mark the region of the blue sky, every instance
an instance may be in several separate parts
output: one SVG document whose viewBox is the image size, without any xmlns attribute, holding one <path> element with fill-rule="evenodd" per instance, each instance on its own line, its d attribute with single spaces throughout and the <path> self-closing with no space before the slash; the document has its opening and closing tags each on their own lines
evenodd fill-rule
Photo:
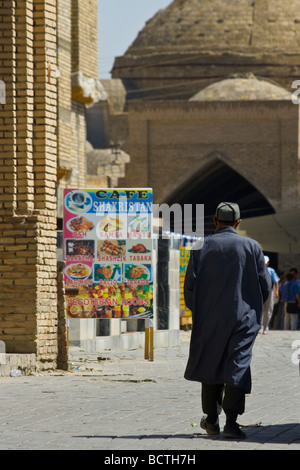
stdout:
<svg viewBox="0 0 300 470">
<path fill-rule="evenodd" d="M 172 0 L 98 0 L 98 20 L 99 30 L 98 34 L 99 40 L 99 78 L 111 78 L 110 71 L 113 65 L 114 59 L 117 56 L 123 55 L 127 49 L 135 39 L 139 31 L 144 27 L 146 22 L 160 9 L 164 8 L 172 3 Z"/>
</svg>

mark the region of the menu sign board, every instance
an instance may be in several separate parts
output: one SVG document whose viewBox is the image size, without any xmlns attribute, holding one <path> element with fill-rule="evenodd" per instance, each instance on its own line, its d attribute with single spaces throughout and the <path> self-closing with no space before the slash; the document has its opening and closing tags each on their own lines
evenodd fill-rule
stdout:
<svg viewBox="0 0 300 470">
<path fill-rule="evenodd" d="M 64 189 L 64 258 L 65 262 L 64 281 L 66 293 L 66 315 L 70 318 L 153 318 L 152 231 L 152 189 L 112 189 Z"/>
</svg>

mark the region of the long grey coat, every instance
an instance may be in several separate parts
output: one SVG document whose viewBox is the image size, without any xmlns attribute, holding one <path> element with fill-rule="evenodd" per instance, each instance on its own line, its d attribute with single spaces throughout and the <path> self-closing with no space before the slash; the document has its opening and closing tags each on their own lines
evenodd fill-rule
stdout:
<svg viewBox="0 0 300 470">
<path fill-rule="evenodd" d="M 196 249 L 197 245 L 192 249 L 189 263 L 186 274 L 184 290 L 186 306 L 192 311 L 193 322 L 189 357 L 184 377 L 188 380 L 198 381 L 210 384 L 227 384 L 242 389 L 246 394 L 251 392 L 251 378 L 250 367 L 253 345 L 261 324 L 263 305 L 271 288 L 271 281 L 270 276 L 266 268 L 263 254 L 258 243 L 252 239 L 240 236 L 233 227 L 227 226 L 220 229 L 212 236 L 205 238 L 202 249 Z"/>
</svg>

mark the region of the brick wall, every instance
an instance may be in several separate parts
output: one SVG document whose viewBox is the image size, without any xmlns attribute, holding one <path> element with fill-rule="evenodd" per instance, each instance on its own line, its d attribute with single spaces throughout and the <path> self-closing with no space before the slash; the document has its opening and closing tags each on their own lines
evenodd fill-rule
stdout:
<svg viewBox="0 0 300 470">
<path fill-rule="evenodd" d="M 58 208 L 58 217 L 63 218 L 62 199 L 62 192 L 65 187 L 87 187 L 86 155 L 85 149 L 86 139 L 86 122 L 85 115 L 86 111 L 85 104 L 81 101 L 80 92 L 77 96 L 72 87 L 71 74 L 79 72 L 89 78 L 98 79 L 97 16 L 97 0 L 59 0 L 57 4 L 58 66 L 58 78 L 57 82 L 58 90 L 58 186 L 57 190 L 59 203 Z"/>
<path fill-rule="evenodd" d="M 72 13 L 73 4 L 72 0 L 60 0 L 57 5 L 57 24 L 58 46 L 57 50 L 58 56 L 58 78 L 57 82 L 58 98 L 58 163 L 59 167 L 69 171 L 60 172 L 58 185 L 59 201 L 61 198 L 63 188 L 70 186 L 77 187 L 84 187 L 86 178 L 85 161 L 85 152 L 86 126 L 84 116 L 84 105 L 77 103 L 72 100 L 72 88 L 71 84 L 72 62 L 72 58 L 74 54 L 74 39 L 72 35 L 72 31 L 74 18 L 74 12 Z M 62 204 L 60 203 L 58 209 L 58 216 L 62 218 Z M 77 38 L 75 38 L 75 44 L 77 44 Z"/>
<path fill-rule="evenodd" d="M 137 180 L 141 186 L 152 187 L 156 203 L 163 203 L 187 184 L 190 179 L 212 163 L 217 156 L 226 164 L 245 178 L 264 195 L 276 211 L 296 208 L 300 206 L 300 198 L 298 184 L 298 109 L 288 101 L 212 103 L 174 101 L 172 102 L 148 102 L 132 103 L 129 107 L 129 126 L 131 165 L 127 168 L 126 179 L 119 184 L 134 186 Z"/>
<path fill-rule="evenodd" d="M 93 78 L 98 79 L 98 59 L 97 36 L 97 0 L 72 0 L 72 72 L 82 71 L 87 76 Z"/>
<path fill-rule="evenodd" d="M 56 225 L 56 163 L 57 153 L 56 130 L 57 107 L 56 84 L 56 0 L 26 0 L 19 2 L 13 1 L 0 1 L 0 22 L 2 26 L 0 32 L 0 79 L 6 83 L 6 104 L 0 104 L 0 176 L 1 182 L 0 197 L 0 282 L 1 286 L 0 299 L 0 339 L 5 342 L 7 353 L 36 353 L 38 368 L 52 368 L 56 366 L 57 348 Z"/>
<path fill-rule="evenodd" d="M 58 74 L 59 74 L 57 82 L 58 102 L 58 161 L 60 166 L 72 166 L 72 160 L 70 163 L 71 122 L 70 122 L 72 102 L 71 97 L 71 53 L 72 49 L 71 38 L 71 0 L 59 0 L 57 3 L 57 60 Z"/>
<path fill-rule="evenodd" d="M 72 156 L 72 161 L 74 162 L 72 175 L 71 178 L 71 183 L 77 185 L 77 187 L 85 187 L 86 181 L 86 165 L 85 154 L 86 132 L 85 111 L 85 107 L 83 104 L 72 101 L 71 124 L 71 130 L 70 152 Z"/>
</svg>

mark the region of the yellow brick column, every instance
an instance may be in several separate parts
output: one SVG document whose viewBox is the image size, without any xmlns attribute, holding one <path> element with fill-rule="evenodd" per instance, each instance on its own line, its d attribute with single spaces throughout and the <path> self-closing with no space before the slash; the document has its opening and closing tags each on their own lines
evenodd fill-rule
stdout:
<svg viewBox="0 0 300 470">
<path fill-rule="evenodd" d="M 0 221 L 0 339 L 5 342 L 7 352 L 26 353 L 36 352 L 36 278 L 37 266 L 36 221 L 28 218 L 28 212 L 33 210 L 33 183 L 29 186 L 30 160 L 32 174 L 32 126 L 33 118 L 32 83 L 27 72 L 29 68 L 26 63 L 31 44 L 27 39 L 29 25 L 32 19 L 32 5 L 24 1 L 22 7 L 14 1 L 9 2 L 1 1 L 0 6 L 2 28 L 0 32 L 1 37 L 0 66 L 1 80 L 6 84 L 6 102 L 0 105 L 0 176 L 1 180 Z M 31 194 L 31 207 L 28 203 L 28 194 Z"/>
<path fill-rule="evenodd" d="M 51 368 L 56 361 L 57 355 L 57 287 L 56 283 L 57 273 L 56 246 L 56 195 L 57 149 L 57 139 L 56 135 L 57 119 L 56 44 L 57 35 L 56 26 L 56 0 L 34 0 L 34 61 L 35 121 L 33 129 L 33 146 L 35 189 L 35 209 L 37 216 L 37 313 L 37 358 L 44 368 Z"/>
<path fill-rule="evenodd" d="M 0 0 L 1 29 L 0 54 L 0 79 L 6 83 L 6 104 L 0 104 L 0 278 L 0 339 L 5 342 L 7 352 L 16 353 L 36 353 L 38 367 L 45 369 L 56 367 L 57 351 L 57 304 L 56 267 L 56 160 L 57 156 L 56 141 L 56 0 L 25 0 L 20 2 Z"/>
<path fill-rule="evenodd" d="M 34 105 L 33 46 L 34 41 L 33 28 L 33 0 L 25 0 L 16 2 L 15 16 L 16 46 L 15 54 L 16 60 L 15 68 L 16 72 L 16 113 L 17 125 L 15 126 L 16 138 L 16 151 L 17 165 L 16 169 L 17 187 L 17 212 L 21 214 L 30 212 L 34 209 L 34 205 L 33 140 Z"/>
<path fill-rule="evenodd" d="M 0 62 L 1 66 L 0 71 L 1 74 L 0 79 L 4 82 L 6 90 L 6 100 L 5 104 L 0 104 L 0 143 L 1 147 L 0 158 L 0 210 L 1 218 L 7 212 L 13 213 L 16 207 L 16 134 L 15 130 L 16 126 L 16 59 L 15 55 L 16 45 L 15 10 L 15 1 L 8 2 L 1 0 L 0 2 L 1 20 L 2 26 L 0 30 Z"/>
</svg>

